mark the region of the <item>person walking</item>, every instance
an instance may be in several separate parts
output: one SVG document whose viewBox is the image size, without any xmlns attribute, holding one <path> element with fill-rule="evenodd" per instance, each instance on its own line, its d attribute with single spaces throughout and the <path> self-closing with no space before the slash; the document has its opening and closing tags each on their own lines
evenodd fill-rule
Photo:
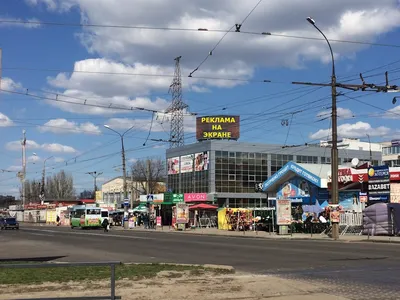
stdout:
<svg viewBox="0 0 400 300">
<path fill-rule="evenodd" d="M 109 223 L 108 218 L 105 218 L 102 223 L 102 226 L 104 230 L 104 232 L 108 232 L 109 230 Z"/>
<path fill-rule="evenodd" d="M 57 226 L 60 226 L 60 216 L 58 215 L 57 214 L 56 221 Z"/>
</svg>

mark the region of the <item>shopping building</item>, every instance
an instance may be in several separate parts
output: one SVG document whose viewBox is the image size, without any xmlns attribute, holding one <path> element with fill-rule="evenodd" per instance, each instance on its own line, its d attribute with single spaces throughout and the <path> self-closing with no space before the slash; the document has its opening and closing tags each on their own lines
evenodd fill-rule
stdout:
<svg viewBox="0 0 400 300">
<path fill-rule="evenodd" d="M 400 165 L 400 140 L 391 140 L 393 141 L 389 142 L 382 143 L 382 160 L 384 164 L 390 167 L 399 167 Z"/>
<path fill-rule="evenodd" d="M 215 202 L 220 207 L 242 208 L 263 207 L 268 206 L 266 195 L 255 191 L 255 186 L 266 181 L 289 162 L 304 164 L 330 164 L 330 150 L 329 145 L 320 145 L 293 147 L 284 148 L 280 145 L 248 143 L 235 141 L 221 140 L 207 140 L 172 149 L 168 149 L 166 153 L 168 170 L 167 185 L 168 190 L 175 193 L 207 193 L 209 201 Z M 360 163 L 369 161 L 372 155 L 372 165 L 380 165 L 382 161 L 382 152 L 370 146 L 356 149 L 346 149 L 345 145 L 339 149 L 339 164 L 344 165 L 349 164 L 353 158 L 358 158 Z M 269 194 L 270 199 L 274 198 L 275 194 Z"/>
</svg>

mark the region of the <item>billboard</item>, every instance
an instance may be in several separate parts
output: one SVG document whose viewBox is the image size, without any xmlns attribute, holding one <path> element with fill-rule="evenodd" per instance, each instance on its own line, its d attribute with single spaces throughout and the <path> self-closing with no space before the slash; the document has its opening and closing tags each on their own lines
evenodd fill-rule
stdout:
<svg viewBox="0 0 400 300">
<path fill-rule="evenodd" d="M 207 151 L 199 153 L 197 153 L 195 155 L 195 171 L 204 171 L 208 170 L 209 166 L 209 152 Z"/>
<path fill-rule="evenodd" d="M 195 156 L 191 155 L 180 156 L 180 173 L 184 173 L 193 172 L 193 161 L 194 157 Z"/>
<path fill-rule="evenodd" d="M 198 117 L 196 120 L 196 136 L 197 140 L 220 139 L 230 139 L 235 140 L 239 139 L 240 135 L 240 116 L 234 116 L 218 115 L 216 116 L 210 116 Z"/>
<path fill-rule="evenodd" d="M 168 158 L 167 161 L 168 175 L 174 174 L 178 174 L 179 172 L 179 157 L 175 157 L 171 158 Z"/>
<path fill-rule="evenodd" d="M 390 176 L 389 167 L 384 165 L 385 166 L 376 166 L 368 168 L 368 175 L 369 179 L 368 182 L 368 202 L 389 202 L 390 198 Z"/>
<path fill-rule="evenodd" d="M 291 208 L 291 201 L 289 200 L 276 200 L 276 215 L 277 225 L 291 225 L 292 221 Z"/>
</svg>

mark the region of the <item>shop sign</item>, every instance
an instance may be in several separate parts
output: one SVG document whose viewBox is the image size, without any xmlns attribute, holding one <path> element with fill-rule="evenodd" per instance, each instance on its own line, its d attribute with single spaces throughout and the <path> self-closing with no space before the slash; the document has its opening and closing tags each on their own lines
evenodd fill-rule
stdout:
<svg viewBox="0 0 400 300">
<path fill-rule="evenodd" d="M 289 162 L 284 166 L 276 173 L 269 179 L 263 183 L 263 191 L 265 191 L 274 184 L 289 171 L 291 171 L 301 177 L 307 180 L 315 185 L 319 187 L 323 187 L 321 185 L 321 179 L 317 176 L 298 165 L 292 162 Z"/>
<path fill-rule="evenodd" d="M 164 201 L 167 202 L 177 203 L 184 202 L 184 194 L 166 193 L 164 193 Z"/>
<path fill-rule="evenodd" d="M 291 201 L 289 200 L 276 200 L 276 207 L 277 221 L 277 225 L 291 225 L 292 221 L 291 210 Z"/>
<path fill-rule="evenodd" d="M 188 223 L 189 219 L 189 207 L 187 204 L 183 203 L 178 203 L 176 206 L 176 223 L 179 224 L 184 224 Z"/>
<path fill-rule="evenodd" d="M 400 172 L 390 172 L 390 180 L 393 181 L 400 181 Z"/>
<path fill-rule="evenodd" d="M 164 194 L 149 194 L 147 195 L 140 195 L 140 202 L 149 202 L 160 203 L 164 202 Z"/>
<path fill-rule="evenodd" d="M 391 145 L 392 147 L 399 146 L 400 146 L 400 140 L 398 139 L 393 140 L 391 141 Z"/>
<path fill-rule="evenodd" d="M 388 166 L 378 166 L 374 167 L 370 167 L 368 170 L 368 175 L 369 179 L 368 184 L 368 201 L 373 201 L 388 202 L 390 198 L 390 174 Z"/>
<path fill-rule="evenodd" d="M 360 203 L 364 203 L 368 202 L 368 193 L 365 193 L 361 192 L 360 191 L 359 196 Z"/>
<path fill-rule="evenodd" d="M 207 193 L 185 193 L 184 196 L 184 201 L 187 202 L 202 202 L 207 201 L 208 195 Z"/>
</svg>

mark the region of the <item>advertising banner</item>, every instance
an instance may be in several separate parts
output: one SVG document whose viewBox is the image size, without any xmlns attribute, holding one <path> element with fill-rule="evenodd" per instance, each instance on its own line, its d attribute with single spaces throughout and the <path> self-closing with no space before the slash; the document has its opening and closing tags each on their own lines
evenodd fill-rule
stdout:
<svg viewBox="0 0 400 300">
<path fill-rule="evenodd" d="M 209 166 L 209 152 L 207 151 L 199 153 L 197 153 L 195 155 L 195 171 L 203 171 L 208 170 Z"/>
<path fill-rule="evenodd" d="M 318 188 L 304 179 L 299 177 L 295 177 L 281 185 L 278 190 L 277 195 L 277 199 L 289 199 L 293 202 L 297 202 L 307 204 L 315 204 L 318 193 Z"/>
<path fill-rule="evenodd" d="M 339 204 L 343 209 L 344 211 L 353 212 L 362 212 L 362 210 L 365 206 L 360 200 L 360 196 L 359 192 L 339 192 Z"/>
<path fill-rule="evenodd" d="M 291 201 L 289 200 L 276 200 L 276 203 L 277 225 L 291 225 L 292 221 L 291 208 Z"/>
<path fill-rule="evenodd" d="M 400 183 L 391 183 L 390 188 L 390 202 L 393 203 L 400 203 Z"/>
<path fill-rule="evenodd" d="M 173 158 L 168 158 L 167 161 L 168 175 L 177 174 L 179 174 L 179 157 L 175 157 Z"/>
<path fill-rule="evenodd" d="M 180 157 L 180 173 L 186 173 L 193 172 L 193 165 L 194 155 L 186 155 Z"/>
<path fill-rule="evenodd" d="M 183 203 L 177 203 L 176 206 L 176 223 L 179 224 L 184 224 L 188 223 L 189 219 L 189 207 L 187 204 Z"/>
<path fill-rule="evenodd" d="M 207 201 L 207 193 L 185 193 L 184 196 L 184 201 L 187 202 L 202 202 Z"/>
<path fill-rule="evenodd" d="M 96 191 L 95 196 L 95 200 L 98 201 L 102 201 L 103 199 L 102 191 Z"/>
<path fill-rule="evenodd" d="M 184 194 L 165 193 L 164 193 L 164 201 L 167 202 L 177 203 L 184 202 Z"/>
<path fill-rule="evenodd" d="M 231 139 L 235 140 L 239 139 L 240 135 L 240 116 L 215 115 L 217 116 L 210 116 L 198 117 L 196 120 L 196 136 L 197 140 L 220 139 Z"/>
<path fill-rule="evenodd" d="M 368 179 L 369 177 L 368 186 L 368 202 L 389 202 L 390 198 L 390 174 L 388 166 L 384 165 L 385 166 L 376 166 L 368 168 Z"/>
</svg>

